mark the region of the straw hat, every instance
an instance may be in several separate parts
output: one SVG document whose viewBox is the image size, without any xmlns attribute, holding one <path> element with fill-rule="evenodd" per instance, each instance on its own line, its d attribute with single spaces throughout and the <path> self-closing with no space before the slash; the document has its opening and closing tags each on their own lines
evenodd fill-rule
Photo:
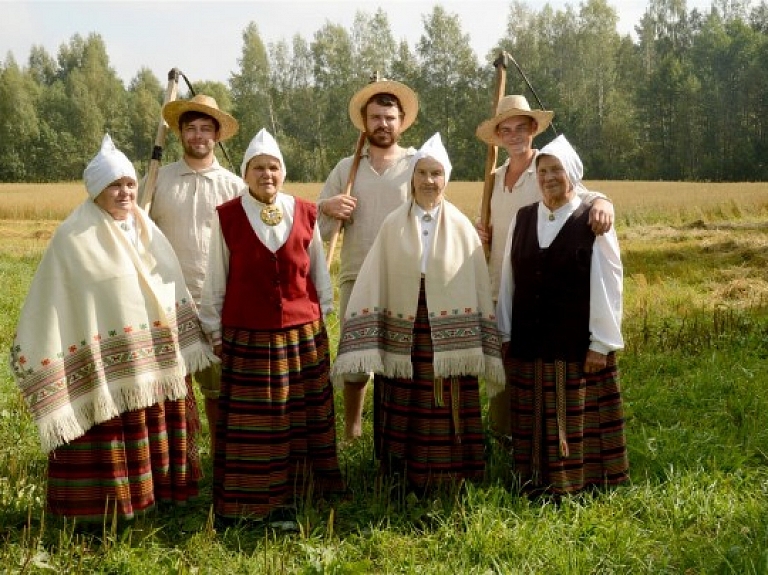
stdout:
<svg viewBox="0 0 768 575">
<path fill-rule="evenodd" d="M 417 116 L 418 110 L 418 97 L 413 90 L 400 82 L 388 80 L 383 80 L 370 83 L 353 95 L 349 103 L 349 114 L 353 125 L 361 131 L 365 132 L 365 122 L 361 110 L 374 95 L 382 93 L 389 93 L 397 97 L 403 110 L 404 117 L 400 131 L 404 131 L 413 124 Z"/>
<path fill-rule="evenodd" d="M 532 118 L 537 121 L 538 127 L 533 136 L 535 136 L 547 129 L 554 115 L 553 111 L 537 110 L 531 110 L 527 99 L 521 95 L 507 95 L 502 98 L 497 107 L 496 115 L 492 118 L 486 120 L 479 125 L 476 131 L 476 136 L 487 144 L 499 146 L 504 145 L 496 132 L 497 126 L 503 121 L 509 118 L 519 116 L 527 116 Z"/>
<path fill-rule="evenodd" d="M 217 120 L 220 126 L 219 133 L 219 141 L 223 142 L 235 135 L 239 128 L 238 122 L 230 115 L 220 110 L 215 99 L 206 95 L 199 94 L 188 100 L 175 100 L 166 104 L 162 110 L 163 117 L 173 131 L 180 136 L 179 127 L 179 119 L 182 114 L 189 111 L 196 111 L 210 116 Z"/>
</svg>

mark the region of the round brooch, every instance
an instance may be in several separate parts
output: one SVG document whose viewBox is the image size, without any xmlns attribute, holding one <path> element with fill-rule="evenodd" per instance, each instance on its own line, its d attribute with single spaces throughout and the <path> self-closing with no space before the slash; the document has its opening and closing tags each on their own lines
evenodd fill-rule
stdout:
<svg viewBox="0 0 768 575">
<path fill-rule="evenodd" d="M 260 213 L 261 221 L 270 226 L 274 226 L 280 223 L 283 218 L 283 214 L 281 210 L 278 206 L 272 205 L 268 205 L 263 207 Z"/>
</svg>

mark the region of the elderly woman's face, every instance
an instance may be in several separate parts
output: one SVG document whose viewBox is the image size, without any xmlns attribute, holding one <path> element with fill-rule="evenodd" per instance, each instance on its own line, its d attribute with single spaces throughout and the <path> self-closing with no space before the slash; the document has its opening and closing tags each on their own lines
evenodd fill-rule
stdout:
<svg viewBox="0 0 768 575">
<path fill-rule="evenodd" d="M 445 170 L 440 162 L 430 157 L 426 157 L 419 160 L 416 165 L 413 174 L 412 183 L 415 202 L 424 209 L 430 209 L 441 202 L 446 183 L 445 176 Z"/>
<path fill-rule="evenodd" d="M 137 182 L 132 178 L 125 176 L 108 185 L 94 200 L 97 205 L 112 216 L 116 220 L 124 220 L 133 212 L 136 206 L 135 202 L 137 193 Z"/>
<path fill-rule="evenodd" d="M 572 185 L 561 162 L 557 157 L 549 155 L 542 155 L 537 160 L 537 181 L 544 200 L 544 204 L 549 207 L 570 200 L 570 195 L 569 193 L 572 189 Z"/>
<path fill-rule="evenodd" d="M 284 178 L 280 161 L 276 158 L 272 156 L 264 154 L 260 154 L 249 160 L 244 177 L 244 181 L 248 184 L 251 194 L 258 200 L 264 203 L 272 203 L 277 193 L 282 187 Z"/>
</svg>

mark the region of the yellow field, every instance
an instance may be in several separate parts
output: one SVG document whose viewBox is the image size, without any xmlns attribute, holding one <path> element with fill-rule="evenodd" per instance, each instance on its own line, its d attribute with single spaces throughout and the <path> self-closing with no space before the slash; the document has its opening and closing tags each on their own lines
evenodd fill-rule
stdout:
<svg viewBox="0 0 768 575">
<path fill-rule="evenodd" d="M 606 193 L 614 202 L 620 222 L 626 217 L 643 219 L 654 215 L 669 217 L 674 214 L 703 214 L 715 214 L 719 211 L 736 215 L 759 217 L 768 207 L 768 182 L 715 184 L 711 183 L 615 181 L 586 182 L 588 188 Z M 70 213 L 74 207 L 86 198 L 85 189 L 81 182 L 52 184 L 0 184 L 0 220 L 60 220 Z M 446 194 L 450 200 L 471 217 L 475 217 L 482 190 L 482 182 L 451 182 Z M 320 191 L 322 184 L 289 183 L 286 188 L 289 192 L 306 199 L 315 200 Z"/>
</svg>

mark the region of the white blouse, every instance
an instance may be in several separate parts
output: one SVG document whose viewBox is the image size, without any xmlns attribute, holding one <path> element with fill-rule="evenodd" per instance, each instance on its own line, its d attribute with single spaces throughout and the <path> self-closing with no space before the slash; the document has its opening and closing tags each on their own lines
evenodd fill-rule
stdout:
<svg viewBox="0 0 768 575">
<path fill-rule="evenodd" d="M 202 328 L 214 343 L 221 343 L 221 318 L 229 269 L 230 251 L 223 236 L 217 211 L 212 223 L 212 239 L 206 279 L 203 287 L 200 317 Z M 275 226 L 269 226 L 261 220 L 260 213 L 265 204 L 256 200 L 250 193 L 242 194 L 242 205 L 251 227 L 265 246 L 274 253 L 284 245 L 288 238 L 292 229 L 296 202 L 293 196 L 278 191 L 275 203 L 283 213 L 283 220 Z M 308 248 L 310 263 L 310 276 L 316 289 L 323 317 L 333 312 L 333 288 L 325 260 L 325 255 L 319 228 L 315 224 L 313 237 Z"/>
<path fill-rule="evenodd" d="M 621 332 L 623 280 L 623 271 L 615 227 L 607 233 L 596 237 L 592 252 L 590 276 L 590 303 L 589 326 L 591 337 L 590 349 L 603 355 L 623 348 L 624 344 Z M 497 319 L 503 342 L 509 342 L 511 338 L 512 314 L 512 304 L 515 285 L 510 255 L 511 243 L 516 223 L 516 217 L 510 225 L 504 252 L 497 309 Z M 583 201 L 575 194 L 572 201 L 552 212 L 542 202 L 538 202 L 537 227 L 538 242 L 541 249 L 549 247 L 567 220 Z"/>
<path fill-rule="evenodd" d="M 440 211 L 441 203 L 429 210 L 425 210 L 414 201 L 412 207 L 419 223 L 419 233 L 421 240 L 422 249 L 421 262 L 421 274 L 426 273 L 427 264 L 432 245 L 434 241 L 436 226 Z"/>
</svg>

